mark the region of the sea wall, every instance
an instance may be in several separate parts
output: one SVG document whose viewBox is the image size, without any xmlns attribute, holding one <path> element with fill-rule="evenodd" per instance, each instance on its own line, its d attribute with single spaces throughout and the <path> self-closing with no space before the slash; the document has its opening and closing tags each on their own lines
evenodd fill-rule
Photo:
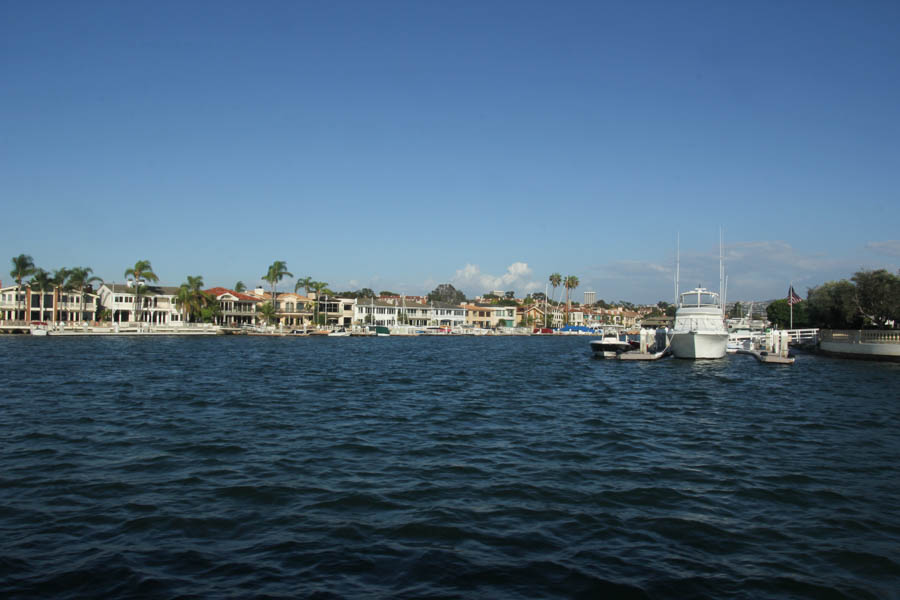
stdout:
<svg viewBox="0 0 900 600">
<path fill-rule="evenodd" d="M 900 361 L 900 330 L 819 330 L 819 351 L 828 355 L 857 359 L 876 360 Z"/>
</svg>

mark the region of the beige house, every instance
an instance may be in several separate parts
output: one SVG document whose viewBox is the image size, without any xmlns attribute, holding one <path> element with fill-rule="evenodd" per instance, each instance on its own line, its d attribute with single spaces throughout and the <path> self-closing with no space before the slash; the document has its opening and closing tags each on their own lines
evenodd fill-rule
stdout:
<svg viewBox="0 0 900 600">
<path fill-rule="evenodd" d="M 466 325 L 473 327 L 487 329 L 493 329 L 499 327 L 513 327 L 517 325 L 516 318 L 516 313 L 517 309 L 515 306 L 481 305 L 463 305 L 463 307 L 466 311 Z"/>
</svg>

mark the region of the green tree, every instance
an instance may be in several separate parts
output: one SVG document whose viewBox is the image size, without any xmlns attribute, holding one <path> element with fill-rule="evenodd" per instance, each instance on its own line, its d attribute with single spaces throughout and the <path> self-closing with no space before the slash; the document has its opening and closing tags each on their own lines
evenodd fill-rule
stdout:
<svg viewBox="0 0 900 600">
<path fill-rule="evenodd" d="M 137 322 L 141 322 L 142 305 L 140 297 L 144 287 L 143 281 L 154 282 L 158 282 L 158 277 L 154 272 L 151 264 L 149 260 L 140 260 L 135 263 L 134 267 L 127 269 L 124 274 L 125 277 L 132 277 L 134 281 L 135 299 L 135 318 Z"/>
<path fill-rule="evenodd" d="M 22 315 L 22 320 L 28 320 L 25 315 L 26 311 L 24 305 L 24 300 L 21 296 L 22 280 L 26 277 L 31 276 L 35 271 L 35 265 L 32 256 L 21 254 L 11 259 L 14 268 L 10 271 L 10 275 L 16 282 L 16 304 L 23 302 Z"/>
<path fill-rule="evenodd" d="M 257 312 L 260 317 L 262 317 L 267 324 L 272 324 L 276 320 L 277 316 L 274 306 L 271 302 L 264 302 L 258 307 Z"/>
<path fill-rule="evenodd" d="M 884 329 L 888 321 L 900 322 L 900 277 L 899 277 L 883 269 L 878 270 L 864 270 L 856 272 L 851 279 L 856 284 L 856 297 L 859 311 L 867 323 L 871 323 L 880 329 Z"/>
<path fill-rule="evenodd" d="M 766 310 L 768 320 L 774 324 L 777 328 L 782 329 L 788 328 L 791 324 L 791 307 L 788 303 L 788 299 L 780 299 L 770 303 Z M 793 328 L 803 328 L 809 326 L 809 317 L 806 302 L 801 302 L 793 305 Z"/>
<path fill-rule="evenodd" d="M 427 300 L 431 302 L 439 302 L 456 305 L 460 304 L 466 300 L 465 294 L 457 289 L 450 283 L 445 283 L 439 285 L 427 295 Z"/>
<path fill-rule="evenodd" d="M 391 291 L 385 290 L 379 292 L 379 296 L 382 297 L 389 297 L 398 296 L 400 295 L 396 293 Z"/>
<path fill-rule="evenodd" d="M 234 287 L 234 291 L 239 292 L 237 293 L 242 293 L 246 291 L 246 287 L 244 283 L 241 281 L 237 281 Z"/>
<path fill-rule="evenodd" d="M 295 283 L 294 290 L 296 294 L 301 288 L 305 288 L 307 298 L 312 287 L 313 280 L 310 276 L 298 279 Z"/>
<path fill-rule="evenodd" d="M 728 316 L 731 318 L 743 318 L 743 308 L 740 302 L 736 302 L 730 311 Z"/>
<path fill-rule="evenodd" d="M 859 329 L 863 323 L 858 311 L 855 286 L 847 280 L 827 282 L 809 290 L 806 303 L 811 326 L 828 329 Z"/>
<path fill-rule="evenodd" d="M 267 273 L 262 279 L 272 285 L 272 299 L 273 307 L 277 308 L 276 291 L 277 284 L 286 276 L 293 277 L 293 274 L 287 271 L 287 266 L 285 261 L 275 261 L 273 264 L 269 266 Z"/>
<path fill-rule="evenodd" d="M 193 314 L 201 314 L 202 309 L 218 303 L 203 291 L 204 284 L 202 276 L 197 276 L 188 276 L 187 281 L 180 286 L 176 294 L 175 303 L 181 308 L 183 322 L 190 322 Z"/>
<path fill-rule="evenodd" d="M 68 286 L 72 289 L 77 290 L 79 294 L 79 304 L 80 316 L 79 321 L 84 320 L 84 306 L 85 288 L 92 285 L 92 283 L 103 281 L 98 277 L 92 275 L 93 271 L 91 267 L 75 267 L 69 271 Z"/>
<path fill-rule="evenodd" d="M 367 298 L 375 298 L 375 291 L 370 288 L 362 288 L 358 293 L 358 297 Z"/>
<path fill-rule="evenodd" d="M 207 323 L 214 323 L 218 317 L 220 317 L 222 313 L 221 308 L 218 302 L 212 301 L 214 302 L 208 302 L 200 309 L 200 317 L 202 322 Z"/>
<path fill-rule="evenodd" d="M 188 285 L 183 283 L 178 289 L 175 295 L 175 304 L 181 311 L 182 319 L 182 323 L 188 323 L 190 319 L 190 315 L 192 311 L 192 305 L 193 295 Z"/>
</svg>

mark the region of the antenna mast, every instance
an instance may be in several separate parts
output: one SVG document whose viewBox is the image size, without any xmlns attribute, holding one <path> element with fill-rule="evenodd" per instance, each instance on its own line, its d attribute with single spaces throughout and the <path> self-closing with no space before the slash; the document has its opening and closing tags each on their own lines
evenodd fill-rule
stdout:
<svg viewBox="0 0 900 600">
<path fill-rule="evenodd" d="M 676 235 L 676 256 L 675 279 L 675 296 L 674 301 L 677 309 L 679 299 L 680 267 L 680 231 Z"/>
</svg>

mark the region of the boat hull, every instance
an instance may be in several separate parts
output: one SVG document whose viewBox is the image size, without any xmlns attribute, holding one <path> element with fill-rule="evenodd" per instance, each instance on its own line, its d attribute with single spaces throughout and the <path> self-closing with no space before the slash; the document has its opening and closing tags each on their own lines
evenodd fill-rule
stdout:
<svg viewBox="0 0 900 600">
<path fill-rule="evenodd" d="M 616 358 L 617 355 L 630 350 L 631 346 L 626 342 L 622 342 L 617 340 L 613 341 L 601 341 L 597 340 L 590 343 L 591 349 L 595 358 Z"/>
<path fill-rule="evenodd" d="M 676 358 L 695 359 L 718 359 L 725 357 L 728 337 L 727 333 L 720 334 L 712 333 L 684 332 L 674 334 L 671 341 L 671 351 Z"/>
</svg>

